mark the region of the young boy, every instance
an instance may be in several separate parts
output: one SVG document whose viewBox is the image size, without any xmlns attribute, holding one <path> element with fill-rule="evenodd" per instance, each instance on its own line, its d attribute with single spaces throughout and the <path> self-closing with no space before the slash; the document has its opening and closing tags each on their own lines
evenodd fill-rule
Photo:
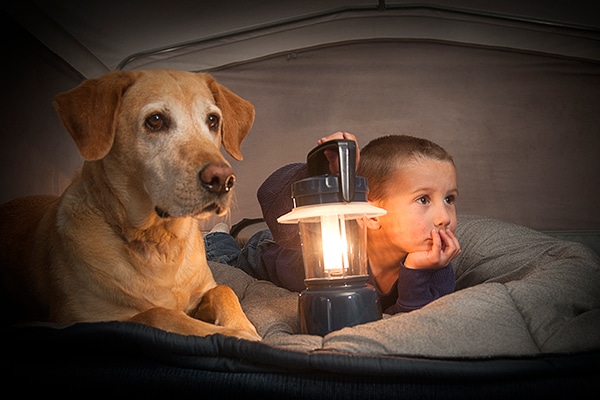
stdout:
<svg viewBox="0 0 600 400">
<path fill-rule="evenodd" d="M 455 201 L 458 194 L 455 167 L 452 158 L 443 148 L 428 140 L 402 135 L 379 137 L 368 143 L 357 157 L 358 163 L 357 175 L 367 178 L 369 187 L 368 200 L 376 206 L 387 210 L 387 215 L 369 219 L 367 227 L 369 280 L 378 291 L 383 312 L 390 314 L 415 310 L 454 290 L 455 280 L 451 262 L 460 252 L 460 245 L 454 234 L 456 227 Z M 279 169 L 266 179 L 259 189 L 257 195 L 268 230 L 255 234 L 241 251 L 231 259 L 229 263 L 260 279 L 266 279 L 294 291 L 304 290 L 304 272 L 297 225 L 285 225 L 277 223 L 277 218 L 292 209 L 291 184 L 308 176 L 306 164 L 290 164 Z M 354 135 L 344 132 L 337 132 L 319 140 L 318 144 L 335 139 L 357 140 Z M 207 255 L 215 252 L 210 233 L 207 237 Z"/>
</svg>

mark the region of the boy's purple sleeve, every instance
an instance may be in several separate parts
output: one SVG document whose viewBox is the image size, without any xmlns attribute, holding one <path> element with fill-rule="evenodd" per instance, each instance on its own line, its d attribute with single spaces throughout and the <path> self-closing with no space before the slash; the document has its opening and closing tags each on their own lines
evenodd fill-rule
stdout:
<svg viewBox="0 0 600 400">
<path fill-rule="evenodd" d="M 266 272 L 268 276 L 267 279 L 279 286 L 295 292 L 300 292 L 305 289 L 304 279 L 305 275 L 301 250 L 287 249 L 273 243 L 273 245 L 268 247 L 262 254 L 262 261 Z"/>
<path fill-rule="evenodd" d="M 441 297 L 454 291 L 455 287 L 455 277 L 452 264 L 440 269 L 410 269 L 401 264 L 398 276 L 397 289 L 398 297 L 396 303 L 384 311 L 389 314 L 393 314 L 412 311 L 420 308 Z"/>
<path fill-rule="evenodd" d="M 262 254 L 262 261 L 267 272 L 269 280 L 280 286 L 292 291 L 300 291 L 304 289 L 304 270 L 298 224 L 278 224 L 277 218 L 292 210 L 294 205 L 292 197 L 292 184 L 297 181 L 308 177 L 308 170 L 306 164 L 294 163 L 280 168 L 271 174 L 258 189 L 257 196 L 265 222 L 270 230 L 275 242 Z"/>
<path fill-rule="evenodd" d="M 276 243 L 285 248 L 301 250 L 298 225 L 296 224 L 279 224 L 276 219 L 292 210 L 294 205 L 292 197 L 292 184 L 297 181 L 308 177 L 308 169 L 306 164 L 300 163 L 295 163 L 284 166 L 273 172 L 263 183 L 259 188 L 257 192 L 257 197 L 262 211 L 263 217 Z"/>
</svg>

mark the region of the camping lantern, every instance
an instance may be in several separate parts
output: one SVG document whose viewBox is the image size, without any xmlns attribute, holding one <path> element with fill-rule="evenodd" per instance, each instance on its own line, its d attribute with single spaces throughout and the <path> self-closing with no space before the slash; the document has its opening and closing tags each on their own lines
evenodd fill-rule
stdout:
<svg viewBox="0 0 600 400">
<path fill-rule="evenodd" d="M 380 319 L 382 314 L 376 290 L 368 284 L 366 218 L 384 215 L 386 211 L 367 203 L 367 179 L 355 175 L 356 145 L 352 140 L 335 140 L 324 143 L 310 151 L 307 157 L 309 177 L 294 183 L 292 189 L 294 210 L 278 218 L 278 223 L 298 223 L 301 239 L 306 289 L 300 294 L 298 308 L 302 333 L 324 335 L 335 330 Z M 339 176 L 330 175 L 328 161 L 325 155 L 326 150 L 338 152 Z"/>
</svg>

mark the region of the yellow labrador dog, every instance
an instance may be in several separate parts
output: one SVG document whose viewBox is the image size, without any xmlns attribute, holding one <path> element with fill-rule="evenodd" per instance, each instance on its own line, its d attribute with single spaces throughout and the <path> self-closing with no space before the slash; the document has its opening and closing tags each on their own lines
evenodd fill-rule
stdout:
<svg viewBox="0 0 600 400">
<path fill-rule="evenodd" d="M 84 82 L 73 90 L 57 95 L 54 106 L 85 160 L 80 172 L 61 197 L 39 196 L 18 199 L 3 205 L 0 210 L 1 238 L 0 243 L 2 299 L 6 312 L 2 319 L 12 314 L 13 320 L 27 320 L 68 322 L 116 320 L 138 322 L 181 334 L 201 336 L 218 333 L 251 340 L 260 340 L 260 336 L 245 315 L 235 294 L 229 287 L 217 285 L 207 264 L 198 219 L 214 213 L 221 215 L 229 209 L 235 177 L 232 168 L 220 152 L 220 144 L 235 160 L 243 159 L 239 146 L 254 122 L 254 107 L 206 74 L 169 70 L 118 71 Z"/>
</svg>

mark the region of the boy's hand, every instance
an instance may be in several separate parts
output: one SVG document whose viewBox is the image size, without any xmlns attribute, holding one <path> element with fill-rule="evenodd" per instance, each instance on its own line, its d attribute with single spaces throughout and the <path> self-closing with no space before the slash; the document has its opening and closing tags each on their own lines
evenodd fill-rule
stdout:
<svg viewBox="0 0 600 400">
<path fill-rule="evenodd" d="M 461 249 L 458 240 L 452 231 L 448 229 L 433 229 L 431 233 L 432 239 L 432 247 L 427 251 L 421 251 L 410 253 L 407 256 L 404 263 L 406 268 L 417 269 L 439 269 L 446 266 L 461 253 Z"/>
<path fill-rule="evenodd" d="M 340 139 L 351 140 L 355 142 L 357 150 L 356 153 L 356 164 L 355 168 L 359 168 L 358 167 L 360 156 L 357 138 L 353 134 L 346 132 L 342 132 L 340 131 L 319 139 L 317 143 L 319 145 L 323 143 L 328 141 Z M 335 151 L 329 150 L 325 150 L 325 155 L 329 163 L 329 170 L 332 175 L 339 175 L 339 170 L 338 155 Z"/>
</svg>

